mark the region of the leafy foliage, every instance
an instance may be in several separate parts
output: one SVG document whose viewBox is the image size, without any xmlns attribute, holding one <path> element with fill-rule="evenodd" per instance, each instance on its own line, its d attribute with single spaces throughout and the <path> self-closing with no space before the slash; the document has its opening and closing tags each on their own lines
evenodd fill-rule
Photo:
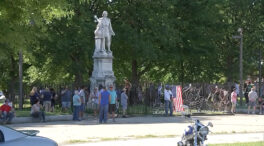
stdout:
<svg viewBox="0 0 264 146">
<path fill-rule="evenodd" d="M 95 26 L 93 15 L 100 16 L 103 10 L 107 10 L 112 21 L 112 25 L 116 35 L 113 39 L 112 48 L 114 55 L 114 70 L 118 83 L 123 83 L 123 78 L 128 78 L 136 88 L 142 81 L 173 83 L 186 82 L 227 82 L 238 80 L 239 48 L 239 41 L 231 38 L 238 34 L 237 30 L 240 26 L 244 31 L 244 79 L 248 74 L 254 77 L 258 74 L 257 67 L 259 49 L 263 49 L 263 45 L 264 9 L 264 0 L 220 0 L 200 0 L 196 1 L 190 0 L 161 0 L 157 1 L 151 0 L 73 0 L 54 1 L 2 0 L 0 4 L 0 48 L 0 81 L 0 89 L 9 89 L 14 87 L 14 83 L 18 78 L 18 51 L 22 48 L 24 56 L 24 83 L 30 86 L 36 84 L 65 84 L 75 83 L 76 86 L 88 83 L 92 71 L 93 63 L 92 57 L 94 49 L 94 34 Z"/>
</svg>

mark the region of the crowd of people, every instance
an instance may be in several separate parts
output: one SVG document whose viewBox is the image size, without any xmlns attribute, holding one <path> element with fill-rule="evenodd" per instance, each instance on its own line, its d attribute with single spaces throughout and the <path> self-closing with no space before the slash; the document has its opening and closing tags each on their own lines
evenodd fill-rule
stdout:
<svg viewBox="0 0 264 146">
<path fill-rule="evenodd" d="M 259 110 L 259 114 L 263 114 L 264 112 L 264 104 L 263 97 L 259 97 L 257 92 L 256 91 L 256 86 L 249 81 L 250 82 L 246 82 L 244 86 L 244 95 L 247 107 L 248 107 L 247 113 L 250 114 L 256 114 L 256 109 L 258 106 Z M 232 113 L 236 113 L 237 97 L 238 99 L 239 93 L 239 87 L 238 85 L 234 87 L 233 86 L 233 90 L 231 94 L 231 100 L 232 106 L 231 111 Z M 257 91 L 260 92 L 262 91 Z"/>
<path fill-rule="evenodd" d="M 95 87 L 90 93 L 87 87 L 83 86 L 79 88 L 72 90 L 67 86 L 66 86 L 59 92 L 57 94 L 53 88 L 47 88 L 39 90 L 34 86 L 29 94 L 31 107 L 30 115 L 34 118 L 39 118 L 43 123 L 46 120 L 45 115 L 46 112 L 54 112 L 55 104 L 59 101 L 61 101 L 61 112 L 73 112 L 73 121 L 79 121 L 84 119 L 84 113 L 88 107 L 93 110 L 93 114 L 94 118 L 99 120 L 99 123 L 106 123 L 108 118 L 111 117 L 114 123 L 116 120 L 116 111 L 120 109 L 118 104 L 121 104 L 122 108 L 122 117 L 126 117 L 126 112 L 128 104 L 129 91 L 132 85 L 127 81 L 125 81 L 125 85 L 121 92 L 116 92 L 113 85 L 109 85 L 108 87 L 100 85 L 97 87 Z M 256 108 L 259 108 L 259 114 L 263 114 L 264 108 L 264 101 L 262 97 L 258 97 L 258 93 L 256 91 L 256 86 L 248 82 L 245 86 L 244 96 L 248 110 L 248 114 L 256 114 Z M 15 115 L 14 109 L 12 103 L 7 98 L 4 104 L 0 108 L 0 120 L 4 123 L 10 123 Z M 173 101 L 172 92 L 168 85 L 164 90 L 164 94 L 165 116 L 173 116 Z M 236 113 L 237 100 L 239 96 L 239 86 L 233 86 L 230 98 L 232 106 L 231 107 L 231 112 Z"/>
<path fill-rule="evenodd" d="M 128 95 L 127 90 L 130 90 L 126 85 L 122 92 L 119 98 L 117 97 L 117 93 L 114 89 L 114 85 L 105 86 L 99 85 L 99 87 L 94 87 L 93 91 L 89 92 L 88 88 L 84 86 L 78 89 L 70 90 L 68 86 L 66 86 L 61 90 L 60 94 L 56 94 L 55 90 L 51 88 L 47 88 L 38 91 L 37 87 L 33 87 L 29 95 L 30 99 L 31 109 L 31 116 L 35 118 L 39 118 L 41 121 L 45 122 L 45 112 L 53 112 L 56 100 L 60 97 L 61 105 L 61 112 L 67 112 L 72 111 L 73 115 L 73 121 L 80 121 L 84 119 L 84 113 L 86 110 L 88 105 L 93 111 L 93 115 L 95 119 L 98 118 L 100 123 L 106 123 L 108 118 L 111 117 L 115 123 L 116 110 L 119 106 L 119 103 L 121 103 L 122 109 L 122 117 L 126 117 L 127 104 L 128 100 Z"/>
</svg>

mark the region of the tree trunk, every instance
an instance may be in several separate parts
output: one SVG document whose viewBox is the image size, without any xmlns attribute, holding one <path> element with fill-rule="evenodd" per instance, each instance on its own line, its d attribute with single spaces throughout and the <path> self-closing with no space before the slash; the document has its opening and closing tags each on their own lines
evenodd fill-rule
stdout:
<svg viewBox="0 0 264 146">
<path fill-rule="evenodd" d="M 83 80 L 82 75 L 80 71 L 77 71 L 75 74 L 75 84 L 74 82 L 75 86 L 76 87 L 81 87 L 83 83 Z"/>
<path fill-rule="evenodd" d="M 181 60 L 180 64 L 181 62 L 181 72 L 180 77 L 181 85 L 183 88 L 184 80 L 184 67 L 183 60 Z"/>
<path fill-rule="evenodd" d="M 9 97 L 10 101 L 14 102 L 13 103 L 13 104 L 16 103 L 15 98 L 15 86 L 17 78 L 16 75 L 17 65 L 16 67 L 17 62 L 15 60 L 13 55 L 10 56 L 11 61 L 11 65 L 10 72 L 9 71 L 11 79 L 9 83 Z"/>
<path fill-rule="evenodd" d="M 129 104 L 132 105 L 138 103 L 137 89 L 139 84 L 138 68 L 137 60 L 132 60 L 132 74 L 131 79 L 132 87 L 129 94 L 130 94 L 129 100 Z"/>
<path fill-rule="evenodd" d="M 226 74 L 227 78 L 227 82 L 232 82 L 233 80 L 232 81 L 233 75 L 233 65 L 231 64 L 233 64 L 232 60 L 232 56 L 229 55 L 227 58 L 226 62 L 227 68 L 227 73 L 226 71 L 227 75 Z"/>
</svg>

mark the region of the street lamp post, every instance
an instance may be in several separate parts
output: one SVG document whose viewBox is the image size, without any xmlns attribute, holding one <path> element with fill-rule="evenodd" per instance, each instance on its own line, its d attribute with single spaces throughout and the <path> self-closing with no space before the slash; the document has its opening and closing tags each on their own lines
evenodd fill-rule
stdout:
<svg viewBox="0 0 264 146">
<path fill-rule="evenodd" d="M 259 97 L 261 97 L 261 83 L 262 79 L 261 74 L 261 69 L 262 61 L 261 63 L 262 53 L 261 55 L 262 52 L 260 48 L 259 49 Z"/>
<path fill-rule="evenodd" d="M 238 29 L 239 35 L 236 36 L 232 36 L 232 38 L 236 39 L 240 39 L 240 66 L 239 64 L 240 72 L 240 88 L 239 92 L 240 100 L 240 106 L 242 106 L 243 92 L 242 93 L 243 85 L 243 32 L 242 28 L 240 28 Z"/>
<path fill-rule="evenodd" d="M 22 49 L 20 49 L 19 54 L 19 109 L 21 110 L 23 107 L 23 58 Z"/>
<path fill-rule="evenodd" d="M 262 75 L 262 63 L 263 65 L 262 56 L 262 52 L 260 46 L 259 48 L 259 97 L 261 97 L 261 89 Z M 264 42 L 264 39 L 259 40 L 262 42 Z"/>
</svg>

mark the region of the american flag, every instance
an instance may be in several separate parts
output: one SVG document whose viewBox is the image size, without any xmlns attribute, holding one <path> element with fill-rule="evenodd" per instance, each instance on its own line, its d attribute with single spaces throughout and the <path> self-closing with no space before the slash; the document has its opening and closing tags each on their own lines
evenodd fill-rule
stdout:
<svg viewBox="0 0 264 146">
<path fill-rule="evenodd" d="M 182 94 L 182 87 L 180 86 L 173 86 L 172 90 L 173 96 L 174 97 L 173 100 L 174 110 L 177 112 L 183 111 L 184 110 L 182 106 L 183 105 Z"/>
</svg>

